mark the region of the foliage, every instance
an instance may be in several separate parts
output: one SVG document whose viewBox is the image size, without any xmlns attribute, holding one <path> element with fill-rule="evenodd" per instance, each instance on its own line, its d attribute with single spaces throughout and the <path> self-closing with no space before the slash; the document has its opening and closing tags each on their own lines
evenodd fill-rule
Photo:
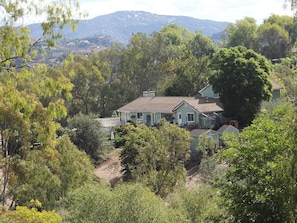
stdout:
<svg viewBox="0 0 297 223">
<path fill-rule="evenodd" d="M 154 222 L 158 223 L 169 222 L 187 222 L 179 211 L 171 212 L 160 198 L 156 196 L 146 188 L 139 184 L 119 184 L 112 190 L 104 185 L 87 185 L 73 191 L 67 197 L 62 203 L 59 211 L 66 222 L 71 222 L 75 223 L 84 222 L 101 222 L 124 223 L 137 222 L 150 223 Z"/>
<path fill-rule="evenodd" d="M 167 200 L 169 207 L 177 211 L 184 213 L 189 221 L 191 223 L 204 222 L 202 223 L 213 222 L 225 222 L 228 217 L 225 213 L 226 213 L 223 207 L 220 207 L 221 199 L 218 194 L 215 188 L 205 184 L 201 184 L 195 188 L 187 188 L 185 187 L 181 188 L 169 196 Z"/>
<path fill-rule="evenodd" d="M 1 71 L 5 70 L 9 71 L 27 66 L 37 54 L 37 46 L 42 43 L 48 46 L 54 46 L 54 40 L 61 37 L 61 30 L 66 24 L 70 24 L 73 30 L 75 29 L 75 25 L 78 20 L 72 20 L 74 17 L 78 19 L 84 16 L 84 14 L 80 12 L 78 2 L 75 0 L 67 0 L 47 1 L 39 0 L 33 1 L 23 0 L 19 1 L 11 0 L 1 1 L 0 9 L 2 13 L 1 19 L 0 44 L 1 51 L 0 56 Z M 39 40 L 31 40 L 29 28 L 23 23 L 29 18 L 34 18 L 45 18 L 41 25 L 43 33 Z"/>
<path fill-rule="evenodd" d="M 0 222 L 5 223 L 5 222 L 14 223 L 25 223 L 23 222 L 30 223 L 62 223 L 62 217 L 54 211 L 38 211 L 38 208 L 41 207 L 41 203 L 37 200 L 32 200 L 31 199 L 30 204 L 36 206 L 30 208 L 23 206 L 17 206 L 15 211 L 7 211 L 0 215 Z"/>
<path fill-rule="evenodd" d="M 173 58 L 168 59 L 166 63 L 164 63 L 164 70 L 167 74 L 166 80 L 157 86 L 160 93 L 169 96 L 198 96 L 200 91 L 204 86 L 208 76 L 211 72 L 209 68 L 210 58 L 214 52 L 214 45 L 209 38 L 204 36 L 200 33 L 196 33 L 188 37 L 179 48 L 180 52 L 178 56 Z"/>
<path fill-rule="evenodd" d="M 228 149 L 222 152 L 223 161 L 229 165 L 229 169 L 226 175 L 226 182 L 221 183 L 222 194 L 225 199 L 225 204 L 229 211 L 234 216 L 235 222 L 294 222 L 296 219 L 296 198 L 295 194 L 296 188 L 296 182 L 295 167 L 296 159 L 296 145 L 293 140 L 292 135 L 288 134 L 292 116 L 292 107 L 288 105 L 277 108 L 271 111 L 266 111 L 254 120 L 252 125 L 244 129 L 240 136 L 240 141 L 234 140 L 228 140 Z"/>
<path fill-rule="evenodd" d="M 167 124 L 164 119 L 157 128 L 153 127 L 149 127 L 142 124 L 132 127 L 133 131 L 128 131 L 125 137 L 125 144 L 121 153 L 122 164 L 125 174 L 132 179 L 140 182 L 147 186 L 158 195 L 164 197 L 173 190 L 176 185 L 185 182 L 185 169 L 184 165 L 189 156 L 189 151 L 191 138 L 189 133 L 184 129 L 182 129 L 175 125 Z"/>
<path fill-rule="evenodd" d="M 294 45 L 297 39 L 297 27 L 296 18 L 289 16 L 282 16 L 274 14 L 272 14 L 269 18 L 264 20 L 264 23 L 276 24 L 280 26 L 288 32 L 290 39 L 290 45 Z"/>
<path fill-rule="evenodd" d="M 63 71 L 65 76 L 68 77 L 73 85 L 72 94 L 72 98 L 68 104 L 69 115 L 73 116 L 74 115 L 80 113 L 87 115 L 94 113 L 99 113 L 101 94 L 100 96 L 101 90 L 105 81 L 99 69 L 98 65 L 94 65 L 94 54 L 89 55 L 88 57 L 79 55 L 71 56 L 68 57 L 68 60 L 64 61 L 63 66 Z"/>
<path fill-rule="evenodd" d="M 78 150 L 71 142 L 68 136 L 64 136 L 58 140 L 55 149 L 49 148 L 49 147 L 43 150 L 32 150 L 23 161 L 17 157 L 15 157 L 11 165 L 10 180 L 10 192 L 17 205 L 28 205 L 31 199 L 38 199 L 43 204 L 43 208 L 47 210 L 54 208 L 57 200 L 66 195 L 68 191 L 76 188 L 87 182 L 91 182 L 93 178 L 92 167 L 91 163 L 86 154 Z"/>
<path fill-rule="evenodd" d="M 229 49 L 223 48 L 214 55 L 212 66 L 217 72 L 209 78 L 210 84 L 212 84 L 213 88 L 216 93 L 220 93 L 220 99 L 224 107 L 224 116 L 238 120 L 241 126 L 248 124 L 252 121 L 259 109 L 262 100 L 269 100 L 271 97 L 271 92 L 272 86 L 269 80 L 269 76 L 271 68 L 270 65 L 266 59 L 252 50 L 249 50 L 243 47 L 233 47 Z"/>
<path fill-rule="evenodd" d="M 290 42 L 290 38 L 288 32 L 283 28 L 277 24 L 264 23 L 264 24 L 259 27 L 258 32 L 257 47 L 258 47 L 257 51 L 269 59 L 275 59 L 282 58 L 287 56 L 291 47 Z"/>
<path fill-rule="evenodd" d="M 79 9 L 77 1 L 73 0 L 61 1 L 63 0 L 51 1 L 45 1 L 41 0 L 31 1 L 23 0 L 19 1 L 11 0 L 3 0 L 0 5 L 1 14 L 0 43 L 1 52 L 0 53 L 0 129 L 3 153 L 3 171 L 4 179 L 1 197 L 3 204 L 6 203 L 8 183 L 15 179 L 9 179 L 11 172 L 11 164 L 17 160 L 20 162 L 24 161 L 30 153 L 32 146 L 36 144 L 40 145 L 41 149 L 52 148 L 54 144 L 56 136 L 56 130 L 60 127 L 56 120 L 66 116 L 66 111 L 63 98 L 69 97 L 69 91 L 71 88 L 67 78 L 62 77 L 60 73 L 56 73 L 44 66 L 32 63 L 35 58 L 39 54 L 38 49 L 41 45 L 51 47 L 56 39 L 61 37 L 60 31 L 66 24 L 70 24 L 74 30 L 77 20 L 73 20 L 73 17 L 81 18 L 82 14 Z M 32 17 L 41 18 L 45 19 L 42 25 L 43 32 L 39 39 L 33 40 L 30 35 L 29 29 L 23 22 Z M 46 167 L 41 167 L 41 172 L 48 176 L 49 172 Z M 12 183 L 9 185 L 13 187 L 17 185 Z"/>
<path fill-rule="evenodd" d="M 223 37 L 226 46 L 231 47 L 239 46 L 243 46 L 250 49 L 255 49 L 254 47 L 257 35 L 257 30 L 258 28 L 255 19 L 250 17 L 245 17 L 245 18 L 241 20 L 237 20 L 235 24 L 229 24 L 225 30 L 226 34 Z"/>
<path fill-rule="evenodd" d="M 96 161 L 100 160 L 100 157 L 103 153 L 103 134 L 101 130 L 101 126 L 99 121 L 95 120 L 95 116 L 88 115 L 84 115 L 80 113 L 71 118 L 68 119 L 68 124 L 67 126 L 69 130 L 69 134 L 72 142 L 81 150 L 86 152 L 94 161 Z"/>
</svg>

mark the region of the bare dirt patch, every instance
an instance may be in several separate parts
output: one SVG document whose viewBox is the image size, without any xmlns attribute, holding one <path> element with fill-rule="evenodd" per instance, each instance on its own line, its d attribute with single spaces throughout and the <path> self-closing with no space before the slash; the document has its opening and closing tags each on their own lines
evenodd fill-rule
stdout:
<svg viewBox="0 0 297 223">
<path fill-rule="evenodd" d="M 107 160 L 102 163 L 98 166 L 96 167 L 95 171 L 95 175 L 101 179 L 102 180 L 113 185 L 119 180 L 123 177 L 121 163 L 120 159 L 119 152 L 118 150 L 113 150 L 108 154 L 107 155 Z"/>
</svg>

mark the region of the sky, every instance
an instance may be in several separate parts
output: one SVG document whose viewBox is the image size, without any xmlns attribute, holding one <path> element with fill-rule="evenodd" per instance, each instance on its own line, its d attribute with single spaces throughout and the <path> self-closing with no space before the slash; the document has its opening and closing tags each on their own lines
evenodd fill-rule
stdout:
<svg viewBox="0 0 297 223">
<path fill-rule="evenodd" d="M 193 17 L 199 19 L 204 19 L 218 21 L 235 22 L 247 16 L 256 19 L 257 24 L 261 24 L 263 20 L 267 18 L 272 14 L 293 16 L 294 14 L 290 9 L 290 7 L 284 8 L 284 4 L 286 0 L 79 0 L 81 8 L 89 14 L 89 19 L 100 15 L 112 13 L 118 11 L 144 11 L 160 15 L 171 15 L 175 16 L 177 15 Z"/>
</svg>

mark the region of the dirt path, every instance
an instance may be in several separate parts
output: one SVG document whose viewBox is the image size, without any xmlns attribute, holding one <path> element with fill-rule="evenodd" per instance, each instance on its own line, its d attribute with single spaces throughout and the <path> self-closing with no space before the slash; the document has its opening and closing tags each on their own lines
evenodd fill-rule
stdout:
<svg viewBox="0 0 297 223">
<path fill-rule="evenodd" d="M 117 181 L 121 179 L 123 175 L 121 171 L 122 169 L 120 162 L 119 151 L 117 150 L 113 150 L 107 155 L 108 159 L 97 167 L 95 170 L 95 175 L 104 181 L 109 183 L 112 185 L 114 185 Z"/>
</svg>

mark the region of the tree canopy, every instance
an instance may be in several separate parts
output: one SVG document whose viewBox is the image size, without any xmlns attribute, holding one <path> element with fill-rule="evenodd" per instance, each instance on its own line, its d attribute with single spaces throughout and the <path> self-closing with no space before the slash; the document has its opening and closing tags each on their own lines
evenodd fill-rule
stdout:
<svg viewBox="0 0 297 223">
<path fill-rule="evenodd" d="M 181 184 L 185 182 L 185 162 L 189 156 L 190 140 L 191 140 L 189 132 L 174 125 L 167 124 L 164 119 L 158 128 L 152 127 L 148 127 L 142 124 L 135 126 L 135 127 L 130 124 L 127 124 L 128 131 L 124 136 L 124 140 L 125 142 L 121 153 L 122 165 L 124 169 L 124 172 L 130 179 L 139 181 L 149 188 L 158 195 L 164 197 L 174 189 L 175 185 L 179 183 Z"/>
<path fill-rule="evenodd" d="M 258 54 L 252 50 L 244 47 L 233 47 L 229 49 L 223 48 L 218 51 L 214 56 L 212 64 L 213 67 L 216 71 L 209 79 L 210 84 L 212 84 L 213 88 L 216 93 L 220 93 L 220 99 L 224 107 L 224 115 L 227 117 L 238 120 L 241 126 L 248 124 L 252 121 L 258 111 L 263 100 L 269 100 L 271 97 L 272 86 L 269 77 L 271 68 L 269 63 L 266 58 Z"/>
<path fill-rule="evenodd" d="M 229 169 L 226 175 L 226 179 L 221 186 L 223 196 L 226 200 L 226 206 L 235 219 L 235 222 L 294 222 L 296 219 L 296 144 L 294 136 L 288 126 L 296 126 L 296 123 L 291 124 L 291 120 L 294 119 L 292 106 L 288 104 L 272 110 L 266 110 L 257 117 L 250 126 L 244 129 L 240 136 L 240 141 L 231 138 L 226 136 L 224 139 L 230 148 L 223 152 L 223 160 L 229 165 Z"/>
</svg>

